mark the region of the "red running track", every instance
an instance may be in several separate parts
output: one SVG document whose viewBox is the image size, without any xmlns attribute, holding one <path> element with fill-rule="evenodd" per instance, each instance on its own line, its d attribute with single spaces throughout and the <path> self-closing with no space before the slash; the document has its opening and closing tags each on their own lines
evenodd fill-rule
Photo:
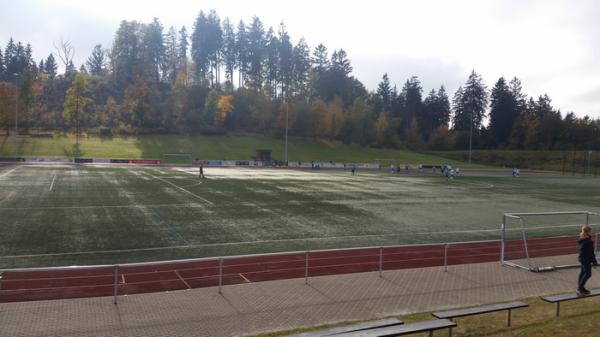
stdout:
<svg viewBox="0 0 600 337">
<path fill-rule="evenodd" d="M 0 276 L 0 302 L 10 302 L 87 297 L 110 296 L 114 294 L 115 273 L 117 277 L 117 295 L 157 292 L 215 286 L 219 285 L 219 267 L 220 259 L 216 258 L 196 261 L 167 262 L 139 265 L 119 265 L 118 270 L 111 266 L 62 268 L 43 270 L 4 271 Z M 381 270 L 390 270 L 436 266 L 444 265 L 445 244 L 432 244 L 430 245 L 405 246 L 378 248 L 348 249 L 302 253 L 290 253 L 224 258 L 222 268 L 222 285 L 226 285 L 284 279 L 303 278 L 308 269 L 308 276 L 316 276 L 375 271 L 379 270 L 381 258 Z M 500 261 L 500 242 L 495 242 L 454 243 L 448 246 L 447 265 Z M 573 254 L 577 252 L 577 245 L 574 237 L 553 237 L 555 238 L 530 239 L 528 245 L 530 257 L 537 257 Z M 506 243 L 505 254 L 507 260 L 525 258 L 522 241 L 510 241 Z"/>
</svg>

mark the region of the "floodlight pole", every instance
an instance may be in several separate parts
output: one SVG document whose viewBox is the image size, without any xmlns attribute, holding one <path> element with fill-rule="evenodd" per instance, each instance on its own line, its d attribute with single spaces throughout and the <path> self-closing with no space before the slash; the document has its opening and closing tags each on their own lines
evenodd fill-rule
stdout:
<svg viewBox="0 0 600 337">
<path fill-rule="evenodd" d="M 284 101 L 286 105 L 286 119 L 285 138 L 285 164 L 287 167 L 288 163 L 288 137 L 289 113 L 289 105 L 287 99 L 287 94 L 283 97 L 285 97 Z"/>
<path fill-rule="evenodd" d="M 592 150 L 588 150 L 587 163 L 587 174 L 590 174 L 591 172 L 590 166 L 591 160 L 591 158 Z"/>
<path fill-rule="evenodd" d="M 19 99 L 18 101 L 19 91 L 19 74 L 17 73 L 12 73 L 15 77 L 15 145 L 16 157 L 18 157 L 19 153 L 18 132 L 18 107 Z"/>
<path fill-rule="evenodd" d="M 469 150 L 468 159 L 468 163 L 471 164 L 472 150 L 472 142 L 473 124 L 473 112 L 471 108 L 470 117 L 470 125 L 469 144 Z"/>
</svg>

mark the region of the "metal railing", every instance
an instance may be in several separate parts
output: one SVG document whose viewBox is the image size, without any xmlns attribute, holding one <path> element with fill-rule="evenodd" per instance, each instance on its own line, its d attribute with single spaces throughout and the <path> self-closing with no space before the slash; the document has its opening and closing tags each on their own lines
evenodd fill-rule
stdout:
<svg viewBox="0 0 600 337">
<path fill-rule="evenodd" d="M 297 278 L 303 276 L 305 284 L 309 284 L 310 277 L 314 276 L 376 271 L 381 278 L 386 270 L 391 270 L 424 266 L 442 266 L 447 273 L 449 264 L 459 264 L 461 259 L 478 259 L 488 261 L 498 261 L 497 240 L 479 240 L 456 242 L 359 247 L 343 249 L 332 249 L 297 251 L 263 254 L 238 255 L 217 257 L 120 264 L 32 268 L 13 268 L 0 270 L 0 274 L 17 273 L 25 272 L 29 274 L 34 272 L 56 274 L 72 271 L 89 271 L 77 276 L 64 276 L 39 279 L 44 280 L 55 280 L 61 277 L 65 280 L 97 277 L 112 278 L 112 292 L 113 301 L 116 305 L 118 296 L 126 293 L 120 289 L 126 288 L 128 284 L 120 283 L 120 279 L 127 275 L 152 277 L 157 271 L 174 272 L 189 287 L 190 280 L 203 281 L 217 286 L 220 295 L 225 284 L 236 284 L 230 277 L 237 276 L 235 270 L 240 268 L 251 269 L 245 275 L 258 275 L 276 272 L 287 275 L 276 279 Z M 188 278 L 186 283 L 177 272 L 193 271 L 213 269 L 217 272 Z M 481 253 L 469 245 L 487 245 L 484 248 L 495 252 Z M 272 263 L 282 267 L 272 270 L 261 268 L 269 264 L 268 259 L 273 259 Z M 140 285 L 159 281 L 151 279 L 130 284 Z M 208 265 L 191 267 L 182 265 L 195 263 Z M 10 289 L 1 288 L 0 292 L 10 292 Z M 69 286 L 55 288 L 60 292 Z M 152 266 L 151 271 L 139 271 Z M 77 287 L 93 287 L 94 285 L 80 285 Z M 104 283 L 100 286 L 108 288 L 109 284 Z M 88 270 L 96 269 L 97 275 Z M 457 256 L 450 256 L 454 251 Z M 26 279 L 25 282 L 37 279 Z"/>
</svg>

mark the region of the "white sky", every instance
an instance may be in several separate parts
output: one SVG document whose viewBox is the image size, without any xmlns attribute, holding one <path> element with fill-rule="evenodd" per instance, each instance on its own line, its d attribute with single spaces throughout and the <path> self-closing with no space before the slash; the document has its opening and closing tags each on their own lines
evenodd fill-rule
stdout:
<svg viewBox="0 0 600 337">
<path fill-rule="evenodd" d="M 425 92 L 445 84 L 451 97 L 458 86 L 464 83 L 472 68 L 481 74 L 490 89 L 500 76 L 521 78 L 526 94 L 536 96 L 547 92 L 553 100 L 553 104 L 563 112 L 575 111 L 579 116 L 588 115 L 600 118 L 600 1 L 590 0 L 438 0 L 372 0 L 368 1 L 318 0 L 289 1 L 283 0 L 215 0 L 193 1 L 114 0 L 92 1 L 60 0 L 21 0 L 7 2 L 0 13 L 0 48 L 4 49 L 9 37 L 32 44 L 36 61 L 54 51 L 53 42 L 58 43 L 61 37 L 72 42 L 76 49 L 75 61 L 78 67 L 88 57 L 94 45 L 99 43 L 108 48 L 122 19 L 148 22 L 157 16 L 165 27 L 186 25 L 190 34 L 194 20 L 200 10 L 215 9 L 223 20 L 227 16 L 236 24 L 242 18 L 247 24 L 253 15 L 257 15 L 266 27 L 277 27 L 283 19 L 295 44 L 303 35 L 312 49 L 320 42 L 330 49 L 345 48 L 352 62 L 355 76 L 371 90 L 375 89 L 385 71 L 399 88 L 413 74 L 421 79 Z"/>
</svg>

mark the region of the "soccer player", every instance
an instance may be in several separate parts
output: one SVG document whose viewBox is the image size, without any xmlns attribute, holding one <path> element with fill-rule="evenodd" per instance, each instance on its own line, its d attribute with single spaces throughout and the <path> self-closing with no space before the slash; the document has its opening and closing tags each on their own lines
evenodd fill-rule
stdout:
<svg viewBox="0 0 600 337">
<path fill-rule="evenodd" d="M 204 177 L 203 167 L 202 163 L 199 167 L 199 179 L 203 179 Z"/>
</svg>

